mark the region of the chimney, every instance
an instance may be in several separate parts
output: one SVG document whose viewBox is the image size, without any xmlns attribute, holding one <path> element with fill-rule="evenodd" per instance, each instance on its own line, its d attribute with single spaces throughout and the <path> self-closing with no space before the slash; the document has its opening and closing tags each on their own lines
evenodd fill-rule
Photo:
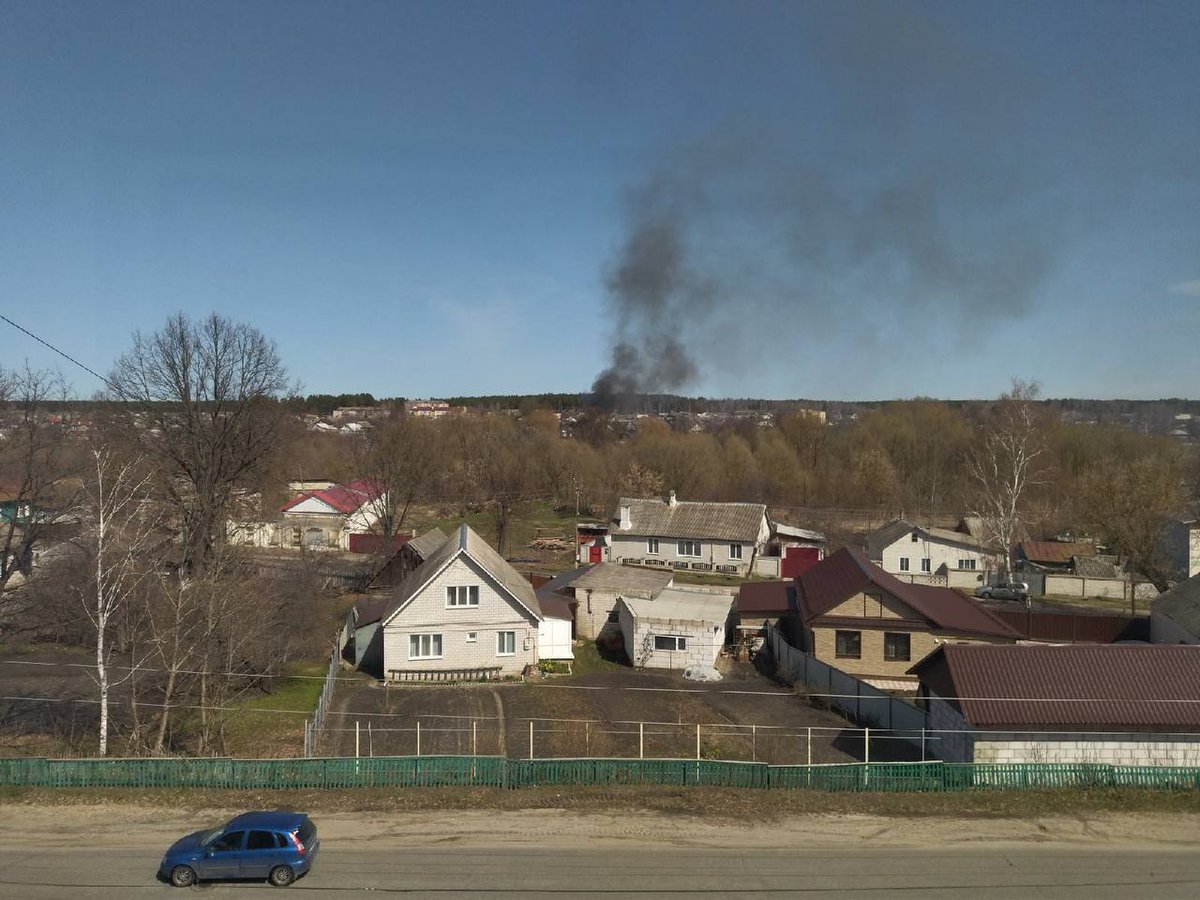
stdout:
<svg viewBox="0 0 1200 900">
<path fill-rule="evenodd" d="M 676 491 L 672 490 L 669 495 L 669 506 L 675 507 L 677 503 L 676 496 Z"/>
<path fill-rule="evenodd" d="M 619 507 L 619 526 L 621 530 L 629 530 L 632 526 L 630 512 L 630 506 L 626 503 L 622 503 Z"/>
</svg>

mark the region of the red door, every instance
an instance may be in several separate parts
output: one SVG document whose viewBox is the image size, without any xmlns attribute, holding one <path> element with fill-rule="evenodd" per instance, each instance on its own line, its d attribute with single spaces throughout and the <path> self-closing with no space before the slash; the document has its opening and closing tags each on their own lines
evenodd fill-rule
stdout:
<svg viewBox="0 0 1200 900">
<path fill-rule="evenodd" d="M 602 563 L 603 549 L 602 545 L 593 543 L 589 548 L 589 562 L 592 564 Z"/>
<path fill-rule="evenodd" d="M 797 578 L 820 560 L 820 549 L 815 547 L 787 547 L 781 565 L 781 578 Z"/>
</svg>

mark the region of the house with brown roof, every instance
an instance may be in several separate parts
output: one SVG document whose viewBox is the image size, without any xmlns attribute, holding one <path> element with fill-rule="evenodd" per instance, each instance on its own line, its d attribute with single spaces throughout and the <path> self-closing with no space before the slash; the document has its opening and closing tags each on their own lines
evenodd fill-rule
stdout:
<svg viewBox="0 0 1200 900">
<path fill-rule="evenodd" d="M 615 515 L 609 523 L 608 544 L 608 560 L 637 565 L 722 573 L 743 576 L 751 571 L 755 557 L 763 552 L 771 533 L 765 504 L 680 501 L 672 491 L 667 499 L 621 498 Z"/>
<path fill-rule="evenodd" d="M 1096 763 L 1144 766 L 1200 766 L 1200 647 L 1172 645 L 1029 645 L 997 646 L 945 644 L 910 669 L 919 680 L 919 698 L 927 707 L 936 755 L 947 761 L 1013 763 L 1031 762 Z"/>
<path fill-rule="evenodd" d="M 762 643 L 764 626 L 769 623 L 783 624 L 794 620 L 797 611 L 796 584 L 790 581 L 756 581 L 742 584 L 737 592 L 732 620 L 736 637 L 739 643 L 748 641 L 756 650 Z M 789 627 L 784 627 L 784 634 L 791 638 Z"/>
<path fill-rule="evenodd" d="M 796 604 L 802 650 L 833 667 L 887 689 L 916 689 L 917 679 L 909 671 L 912 664 L 943 644 L 955 642 L 1011 644 L 1019 637 L 1013 629 L 975 601 L 947 588 L 901 581 L 870 562 L 862 551 L 845 547 L 804 573 L 796 582 Z"/>
</svg>

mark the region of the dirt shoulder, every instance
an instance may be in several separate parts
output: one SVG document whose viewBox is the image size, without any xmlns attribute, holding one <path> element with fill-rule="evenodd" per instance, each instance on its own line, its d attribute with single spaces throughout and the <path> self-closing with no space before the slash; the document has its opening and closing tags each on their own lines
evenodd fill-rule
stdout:
<svg viewBox="0 0 1200 900">
<path fill-rule="evenodd" d="M 869 843 L 878 847 L 965 846 L 981 843 L 1059 843 L 1188 849 L 1200 848 L 1200 795 L 1139 792 L 1033 792 L 978 795 L 847 795 L 695 789 L 596 789 L 582 790 L 413 789 L 393 792 L 57 791 L 6 789 L 0 796 L 0 846 L 49 848 L 76 846 L 82 841 L 158 848 L 169 835 L 182 834 L 250 808 L 304 808 L 317 819 L 325 840 L 403 846 L 431 846 L 453 841 L 474 846 L 522 845 L 644 844 L 647 840 L 676 847 L 843 847 Z"/>
</svg>

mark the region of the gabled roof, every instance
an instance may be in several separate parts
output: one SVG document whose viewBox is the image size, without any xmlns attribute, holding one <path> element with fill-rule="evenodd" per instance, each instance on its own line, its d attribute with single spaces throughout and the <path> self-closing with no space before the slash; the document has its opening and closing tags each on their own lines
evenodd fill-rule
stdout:
<svg viewBox="0 0 1200 900">
<path fill-rule="evenodd" d="M 1115 557 L 1089 556 L 1072 556 L 1071 561 L 1072 570 L 1075 575 L 1091 578 L 1117 578 L 1122 576 L 1118 568 Z"/>
<path fill-rule="evenodd" d="M 790 582 L 779 581 L 775 582 L 749 582 L 740 586 L 736 601 L 736 610 L 740 615 L 767 615 L 780 616 L 796 610 L 796 585 Z"/>
<path fill-rule="evenodd" d="M 963 532 L 929 526 L 921 526 L 904 519 L 898 519 L 879 528 L 867 538 L 868 555 L 871 560 L 881 560 L 884 549 L 915 531 L 931 542 L 946 544 L 978 552 L 994 552 L 977 537 Z"/>
<path fill-rule="evenodd" d="M 280 510 L 285 512 L 310 499 L 316 499 L 338 512 L 348 515 L 353 513 L 367 503 L 377 499 L 384 495 L 386 488 L 380 483 L 365 479 L 360 479 L 344 485 L 337 485 L 321 490 L 306 491 L 283 505 Z"/>
<path fill-rule="evenodd" d="M 1152 614 L 1165 616 L 1192 635 L 1200 637 L 1200 573 L 1178 584 L 1151 602 Z"/>
<path fill-rule="evenodd" d="M 925 620 L 932 629 L 964 634 L 982 634 L 1016 639 L 1019 635 L 1012 628 L 979 604 L 948 588 L 903 582 L 871 563 L 860 550 L 843 548 L 831 556 L 813 566 L 797 579 L 798 591 L 797 595 L 802 619 L 806 624 L 825 615 L 849 598 L 873 586 L 899 599 Z"/>
<path fill-rule="evenodd" d="M 618 593 L 624 592 L 652 596 L 662 591 L 673 581 L 673 571 L 633 567 L 611 562 L 602 562 L 589 567 L 569 583 L 570 587 L 577 589 L 610 591 Z"/>
<path fill-rule="evenodd" d="M 482 569 L 520 606 L 536 619 L 541 619 L 540 608 L 532 585 L 486 542 L 464 523 L 459 527 L 456 539 L 448 539 L 402 581 L 392 593 L 381 621 L 385 625 L 457 557 L 466 556 Z"/>
<path fill-rule="evenodd" d="M 1066 565 L 1070 563 L 1073 556 L 1091 556 L 1095 554 L 1095 545 L 1088 543 L 1053 541 L 1024 541 L 1018 544 L 1017 551 L 1019 557 L 1035 563 L 1059 565 Z"/>
<path fill-rule="evenodd" d="M 409 540 L 406 545 L 422 560 L 428 559 L 434 552 L 449 540 L 448 536 L 438 528 L 435 527 L 424 533 Z"/>
<path fill-rule="evenodd" d="M 771 529 L 777 537 L 804 540 L 815 542 L 824 542 L 826 538 L 825 534 L 819 531 L 803 528 L 785 523 L 771 522 Z"/>
<path fill-rule="evenodd" d="M 1200 646 L 1162 645 L 986 645 L 944 644 L 908 671 L 919 676 L 945 664 L 950 677 L 955 699 L 967 720 L 977 727 L 1074 727 L 1124 729 L 1194 729 L 1200 727 Z"/>
<path fill-rule="evenodd" d="M 757 541 L 766 511 L 765 504 L 692 501 L 672 501 L 659 499 L 620 498 L 618 506 L 618 515 L 612 521 L 612 534 L 707 540 L 753 542 Z M 619 507 L 629 506 L 631 527 L 627 529 L 620 529 Z"/>
</svg>

